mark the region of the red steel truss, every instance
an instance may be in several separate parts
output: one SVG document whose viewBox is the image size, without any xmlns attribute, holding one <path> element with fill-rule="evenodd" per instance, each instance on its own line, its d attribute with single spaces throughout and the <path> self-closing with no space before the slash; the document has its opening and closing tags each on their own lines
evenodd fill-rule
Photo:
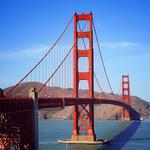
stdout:
<svg viewBox="0 0 150 150">
<path fill-rule="evenodd" d="M 75 105 L 74 108 L 73 132 L 72 136 L 72 140 L 74 141 L 81 140 L 94 141 L 96 138 L 94 130 L 94 114 L 93 95 L 93 33 L 92 22 L 93 24 L 92 17 L 92 13 L 86 14 L 76 14 L 75 12 L 74 17 L 74 62 L 74 97 L 77 98 L 78 96 L 79 81 L 81 80 L 85 80 L 88 81 L 89 90 L 89 96 L 91 99 L 91 103 L 89 104 Z M 90 64 L 86 64 L 89 66 L 88 71 L 89 72 L 79 72 L 78 67 L 78 61 L 80 57 L 87 57 L 88 59 L 88 63 Z M 78 21 L 85 21 L 85 20 L 89 22 L 89 31 L 78 31 L 77 29 L 77 25 Z M 87 50 L 79 49 L 78 48 L 78 40 L 81 38 L 87 38 L 89 41 L 89 45 Z M 86 132 L 84 135 L 80 132 L 84 130 Z"/>
</svg>

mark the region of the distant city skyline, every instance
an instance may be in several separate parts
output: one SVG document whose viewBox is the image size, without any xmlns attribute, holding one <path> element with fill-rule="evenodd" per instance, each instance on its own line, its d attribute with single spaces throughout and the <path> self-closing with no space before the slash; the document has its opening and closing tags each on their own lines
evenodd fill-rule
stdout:
<svg viewBox="0 0 150 150">
<path fill-rule="evenodd" d="M 1 0 L 0 3 L 0 69 L 1 67 L 0 76 L 0 87 L 4 88 L 14 84 L 31 69 L 34 64 L 43 56 L 46 51 L 55 41 L 63 30 L 70 18 L 73 16 L 74 12 L 81 13 L 87 13 L 91 11 L 93 14 L 94 21 L 96 26 L 103 56 L 110 80 L 115 93 L 118 93 L 121 82 L 121 76 L 124 74 L 128 74 L 130 78 L 131 95 L 136 95 L 150 102 L 150 87 L 149 89 L 150 81 L 150 72 L 149 68 L 150 56 L 150 0 L 117 0 L 111 1 L 107 0 L 91 1 L 87 0 L 65 1 L 60 0 L 50 1 L 46 0 L 44 1 L 40 0 L 38 1 L 34 0 L 18 1 L 20 0 L 9 1 Z M 66 34 L 66 41 L 64 41 L 64 46 L 70 45 L 73 40 L 73 32 L 71 32 Z M 102 79 L 100 72 L 100 70 L 97 70 L 100 79 Z M 104 90 L 108 91 L 104 81 Z M 96 45 L 94 41 L 95 52 L 97 50 Z M 95 59 L 97 59 L 97 51 L 95 54 Z M 69 30 L 73 31 L 73 27 Z M 95 66 L 100 65 L 96 63 Z"/>
</svg>

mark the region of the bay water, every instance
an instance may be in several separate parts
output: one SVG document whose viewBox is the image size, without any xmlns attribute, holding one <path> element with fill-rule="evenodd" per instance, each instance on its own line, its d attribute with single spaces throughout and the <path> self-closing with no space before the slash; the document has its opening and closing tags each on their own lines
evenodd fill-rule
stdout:
<svg viewBox="0 0 150 150">
<path fill-rule="evenodd" d="M 64 139 L 70 139 L 71 137 L 72 131 L 72 127 L 73 123 L 72 120 L 40 120 L 39 123 L 39 149 L 42 150 L 150 150 L 150 119 L 146 119 L 143 121 L 121 121 L 117 120 L 101 121 L 95 121 L 95 129 L 96 137 L 100 139 L 110 139 L 111 143 L 110 144 L 100 145 L 78 144 L 61 144 L 57 143 L 57 140 Z"/>
</svg>

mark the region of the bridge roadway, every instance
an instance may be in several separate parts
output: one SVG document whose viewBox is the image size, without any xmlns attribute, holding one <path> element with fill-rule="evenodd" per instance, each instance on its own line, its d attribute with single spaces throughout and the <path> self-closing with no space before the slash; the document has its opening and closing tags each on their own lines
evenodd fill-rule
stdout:
<svg viewBox="0 0 150 150">
<path fill-rule="evenodd" d="M 73 98 L 69 97 L 65 98 L 55 97 L 54 98 L 50 97 L 46 97 L 40 98 L 39 96 L 38 101 L 38 107 L 39 109 L 48 108 L 54 108 L 70 106 L 86 104 L 91 104 L 89 103 L 98 104 L 109 104 L 117 106 L 124 107 L 129 113 L 131 117 L 131 120 L 140 120 L 140 115 L 129 105 L 121 101 L 116 100 L 112 99 L 105 99 L 93 98 L 95 99 L 87 98 Z M 25 103 L 26 102 L 32 100 L 32 98 L 26 97 L 13 97 L 15 98 L 9 97 L 2 97 L 4 98 L 0 98 L 1 101 L 9 103 L 9 102 L 22 101 Z"/>
</svg>

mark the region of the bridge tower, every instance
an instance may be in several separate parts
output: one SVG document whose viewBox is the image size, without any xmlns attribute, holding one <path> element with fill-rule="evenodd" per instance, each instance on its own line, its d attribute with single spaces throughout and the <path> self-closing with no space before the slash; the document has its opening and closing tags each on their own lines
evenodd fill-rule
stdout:
<svg viewBox="0 0 150 150">
<path fill-rule="evenodd" d="M 79 81 L 84 80 L 88 81 L 88 88 L 89 86 L 88 94 L 91 99 L 91 103 L 89 104 L 79 105 L 75 105 L 74 108 L 74 114 L 73 126 L 72 141 L 95 141 L 96 137 L 94 130 L 94 112 L 93 97 L 94 93 L 93 84 L 93 31 L 92 24 L 93 22 L 92 17 L 92 13 L 86 14 L 76 14 L 75 12 L 74 17 L 74 63 L 74 97 L 77 98 L 79 97 L 78 93 L 79 85 Z M 78 67 L 78 61 L 80 57 L 87 57 L 88 59 L 88 64 L 87 64 L 89 67 L 87 72 L 79 72 Z M 77 25 L 79 21 L 88 21 L 89 25 L 89 31 L 78 31 L 77 29 Z M 89 42 L 89 48 L 87 49 L 79 49 L 78 46 L 78 39 L 80 39 L 81 38 L 87 38 Z M 82 133 L 80 132 L 84 132 L 84 134 Z"/>
<path fill-rule="evenodd" d="M 130 105 L 131 105 L 130 90 L 129 79 L 129 75 L 123 75 L 122 78 L 122 101 L 127 104 Z M 123 107 L 122 114 L 122 119 L 126 120 L 130 120 L 131 119 L 130 116 L 129 112 L 124 108 Z"/>
</svg>

